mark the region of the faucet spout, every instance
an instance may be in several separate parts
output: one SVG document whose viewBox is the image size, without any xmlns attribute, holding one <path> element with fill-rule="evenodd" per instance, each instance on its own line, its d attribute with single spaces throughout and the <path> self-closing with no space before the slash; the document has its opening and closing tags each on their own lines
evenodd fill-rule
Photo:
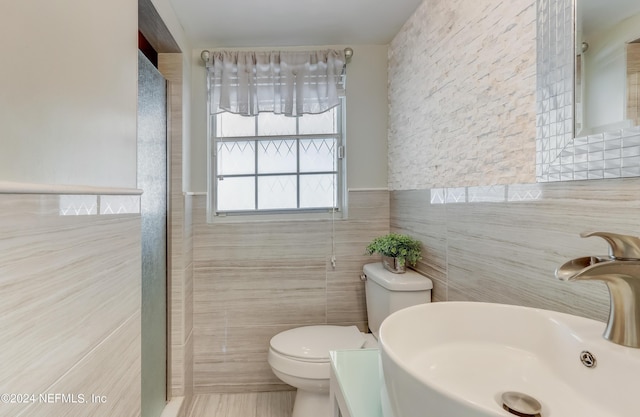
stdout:
<svg viewBox="0 0 640 417">
<path fill-rule="evenodd" d="M 566 281 L 588 280 L 593 279 L 593 272 L 596 265 L 600 275 L 603 269 L 608 269 L 607 266 L 614 261 L 609 258 L 592 256 L 585 257 L 577 258 L 567 262 L 555 270 L 555 274 L 558 279 Z"/>
<path fill-rule="evenodd" d="M 610 312 L 606 328 L 603 335 L 605 339 L 627 347 L 640 348 L 640 259 L 628 257 L 618 257 L 614 256 L 604 257 L 589 256 L 570 260 L 555 270 L 555 274 L 558 279 L 565 281 L 579 281 L 596 280 L 605 282 L 608 288 L 610 296 Z M 591 235 L 603 237 L 607 233 L 597 233 Z M 618 237 L 622 235 L 614 235 Z M 638 238 L 628 237 L 632 239 Z"/>
</svg>

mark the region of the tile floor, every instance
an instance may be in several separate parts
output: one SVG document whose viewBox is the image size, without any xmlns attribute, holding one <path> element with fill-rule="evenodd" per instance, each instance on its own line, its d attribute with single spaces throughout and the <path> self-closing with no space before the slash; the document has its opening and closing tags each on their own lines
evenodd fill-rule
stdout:
<svg viewBox="0 0 640 417">
<path fill-rule="evenodd" d="M 290 417 L 295 397 L 295 391 L 279 391 L 275 392 L 241 393 L 209 394 L 195 395 L 192 407 L 189 417 Z"/>
</svg>

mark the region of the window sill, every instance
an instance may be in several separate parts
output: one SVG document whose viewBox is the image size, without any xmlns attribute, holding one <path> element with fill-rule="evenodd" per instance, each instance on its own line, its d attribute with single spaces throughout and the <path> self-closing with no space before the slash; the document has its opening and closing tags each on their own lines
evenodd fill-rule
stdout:
<svg viewBox="0 0 640 417">
<path fill-rule="evenodd" d="M 288 213 L 266 214 L 254 214 L 232 215 L 226 215 L 210 216 L 207 223 L 212 224 L 241 223 L 283 222 L 316 221 L 346 220 L 347 218 L 346 213 L 343 211 L 333 213 L 330 212 L 322 213 L 317 212 L 313 213 Z"/>
</svg>

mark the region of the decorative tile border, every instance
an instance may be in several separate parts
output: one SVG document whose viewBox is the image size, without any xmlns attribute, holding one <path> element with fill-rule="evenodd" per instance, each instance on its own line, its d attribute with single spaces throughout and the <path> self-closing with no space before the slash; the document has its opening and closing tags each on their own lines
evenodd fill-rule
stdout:
<svg viewBox="0 0 640 417">
<path fill-rule="evenodd" d="M 97 206 L 98 196 L 94 195 L 61 195 L 59 198 L 59 212 L 60 216 L 96 215 L 98 213 Z"/>
<path fill-rule="evenodd" d="M 136 214 L 140 213 L 140 196 L 123 195 L 99 195 L 100 211 L 100 215 L 115 214 Z"/>
<path fill-rule="evenodd" d="M 59 195 L 59 216 L 66 216 L 93 215 L 109 215 L 136 214 L 140 214 L 140 196 L 134 195 L 121 196 L 115 195 Z"/>
<path fill-rule="evenodd" d="M 511 185 L 504 185 L 482 186 L 430 189 L 431 194 L 430 201 L 431 205 L 444 204 L 477 203 L 523 202 L 526 201 L 541 200 L 543 196 L 542 187 L 538 184 L 515 184 Z"/>
<path fill-rule="evenodd" d="M 444 204 L 445 202 L 446 189 L 444 188 L 435 188 L 430 190 L 430 200 L 431 204 Z"/>
<path fill-rule="evenodd" d="M 58 212 L 60 216 L 112 215 L 131 214 L 141 214 L 141 198 L 142 190 L 134 189 L 103 187 L 44 184 L 20 183 L 0 181 L 0 194 L 29 194 L 58 195 Z"/>
<path fill-rule="evenodd" d="M 540 200 L 543 195 L 542 186 L 537 184 L 517 184 L 513 185 L 506 186 L 507 201 L 512 202 L 518 202 Z"/>
<path fill-rule="evenodd" d="M 452 203 L 463 203 L 467 201 L 467 187 L 458 187 L 456 188 L 447 188 L 445 194 L 445 202 L 449 204 Z"/>
<path fill-rule="evenodd" d="M 506 195 L 507 185 L 495 185 L 493 186 L 487 186 L 469 187 L 467 193 L 467 198 L 468 202 L 502 202 L 506 200 Z"/>
</svg>

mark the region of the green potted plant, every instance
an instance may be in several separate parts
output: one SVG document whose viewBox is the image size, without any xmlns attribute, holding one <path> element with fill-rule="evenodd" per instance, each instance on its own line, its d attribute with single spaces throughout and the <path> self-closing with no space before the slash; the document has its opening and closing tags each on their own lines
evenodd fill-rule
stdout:
<svg viewBox="0 0 640 417">
<path fill-rule="evenodd" d="M 394 273 L 404 273 L 406 270 L 406 265 L 414 266 L 421 257 L 421 242 L 407 235 L 391 233 L 386 235 L 375 238 L 366 248 L 366 253 L 370 255 L 374 253 L 378 253 L 382 255 L 382 261 L 384 268 Z"/>
</svg>

